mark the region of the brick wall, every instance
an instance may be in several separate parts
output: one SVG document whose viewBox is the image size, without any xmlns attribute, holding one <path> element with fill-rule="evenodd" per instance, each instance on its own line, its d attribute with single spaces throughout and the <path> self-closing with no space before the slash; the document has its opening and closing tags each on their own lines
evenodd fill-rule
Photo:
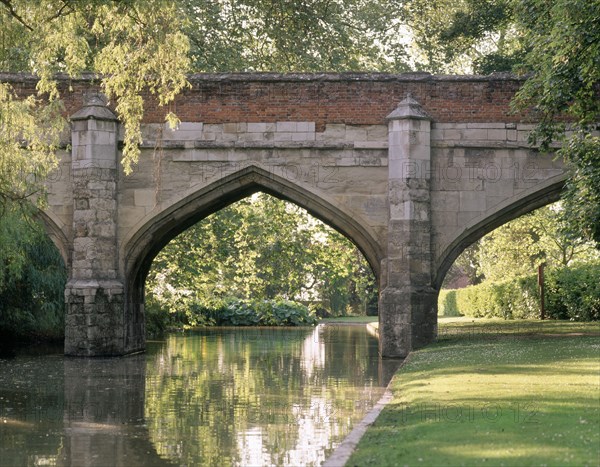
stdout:
<svg viewBox="0 0 600 467">
<path fill-rule="evenodd" d="M 394 75 L 388 74 L 253 74 L 203 74 L 190 76 L 192 88 L 184 92 L 170 107 L 182 121 L 213 123 L 246 122 L 314 121 L 318 131 L 322 131 L 326 123 L 341 123 L 357 125 L 382 124 L 385 118 L 409 92 L 419 101 L 436 122 L 528 122 L 526 115 L 512 114 L 509 103 L 523 81 L 513 76 L 497 75 L 484 77 L 468 76 L 435 76 L 423 73 Z M 91 77 L 78 80 L 64 80 L 62 86 L 67 113 L 72 114 L 81 107 L 84 94 L 98 88 L 93 83 Z M 22 96 L 33 92 L 36 83 L 31 76 L 2 74 L 0 80 L 11 82 Z M 158 107 L 150 95 L 146 97 L 145 123 L 163 122 L 166 109 Z"/>
</svg>

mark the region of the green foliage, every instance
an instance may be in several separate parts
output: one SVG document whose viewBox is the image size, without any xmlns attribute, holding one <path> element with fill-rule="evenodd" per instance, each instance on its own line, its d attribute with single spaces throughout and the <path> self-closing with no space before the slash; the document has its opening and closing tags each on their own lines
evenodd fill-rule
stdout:
<svg viewBox="0 0 600 467">
<path fill-rule="evenodd" d="M 245 300 L 231 299 L 226 301 L 221 308 L 213 309 L 213 316 L 212 317 L 217 325 L 251 326 L 255 325 L 264 326 L 285 326 L 314 325 L 318 321 L 306 306 L 296 302 L 281 299 L 273 300 Z"/>
<path fill-rule="evenodd" d="M 548 316 L 555 319 L 567 319 L 575 321 L 595 321 L 600 320 L 600 263 L 596 262 L 570 269 L 564 268 L 551 271 L 547 276 L 546 284 L 547 310 Z"/>
<path fill-rule="evenodd" d="M 412 57 L 416 68 L 436 73 L 488 73 L 496 71 L 510 71 L 522 58 L 522 47 L 518 33 L 514 25 L 512 1 L 508 0 L 413 0 L 404 4 L 401 15 L 414 36 L 412 44 Z"/>
<path fill-rule="evenodd" d="M 564 113 L 574 118 L 577 125 L 582 127 L 598 122 L 600 103 L 597 98 L 597 85 L 600 80 L 600 69 L 598 65 L 600 57 L 600 5 L 597 1 L 581 0 L 526 0 L 519 3 L 518 18 L 527 33 L 525 39 L 530 50 L 527 56 L 527 63 L 533 74 L 526 82 L 519 94 L 519 103 L 535 107 L 543 121 L 536 135 L 541 142 L 548 145 L 562 127 L 556 117 Z"/>
<path fill-rule="evenodd" d="M 595 243 L 596 248 L 600 249 L 600 138 L 583 133 L 570 138 L 561 152 L 567 159 L 572 170 L 572 174 L 567 182 L 564 196 L 566 217 L 571 230 Z"/>
<path fill-rule="evenodd" d="M 600 139 L 592 133 L 600 118 L 600 101 L 598 97 L 600 76 L 600 2 L 585 0 L 415 0 L 405 3 L 401 16 L 414 34 L 412 58 L 416 68 L 434 72 L 464 73 L 473 71 L 480 73 L 515 70 L 529 76 L 514 102 L 515 110 L 534 113 L 539 123 L 531 138 L 531 143 L 539 143 L 543 152 L 559 145 L 558 155 L 566 161 L 573 174 L 568 183 L 565 198 L 567 208 L 562 214 L 570 223 L 572 231 L 577 232 L 600 247 Z"/>
<path fill-rule="evenodd" d="M 233 204 L 213 214 L 173 239 L 156 257 L 147 279 L 147 302 L 156 303 L 158 307 L 173 315 L 181 314 L 193 304 L 203 303 L 207 307 L 228 297 L 257 300 L 284 299 L 317 303 L 339 316 L 349 313 L 364 314 L 366 308 L 373 309 L 373 301 L 377 301 L 377 292 L 373 273 L 362 255 L 351 242 L 295 205 L 264 194 L 258 194 Z"/>
<path fill-rule="evenodd" d="M 512 318 L 507 309 L 503 309 L 503 305 L 507 302 L 502 295 L 502 292 L 512 289 L 516 284 L 517 280 L 508 280 L 509 287 L 504 283 L 484 283 L 460 289 L 452 290 L 444 290 L 440 292 L 438 303 L 438 316 L 456 316 L 485 317 L 495 317 Z"/>
<path fill-rule="evenodd" d="M 195 69 L 199 71 L 276 71 L 280 72 L 305 71 L 408 70 L 406 50 L 398 43 L 403 37 L 397 33 L 395 10 L 389 3 L 379 0 L 303 0 L 291 2 L 273 2 L 269 0 L 234 0 L 226 2 L 218 2 L 202 0 L 186 0 L 181 2 L 182 15 L 188 18 L 185 30 L 191 42 Z"/>
<path fill-rule="evenodd" d="M 447 275 L 445 283 L 454 280 L 457 276 L 466 275 L 472 284 L 477 284 L 483 280 L 492 281 L 499 281 L 536 273 L 539 265 L 544 263 L 551 268 L 576 265 L 600 259 L 600 253 L 594 248 L 594 244 L 584 239 L 580 232 L 574 232 L 565 219 L 565 212 L 577 209 L 564 202 L 560 202 L 539 209 L 509 222 L 493 231 L 466 249 L 457 259 Z M 582 206 L 578 209 L 587 209 Z"/>
<path fill-rule="evenodd" d="M 44 197 L 39 195 L 42 181 L 59 165 L 56 155 L 59 143 L 59 136 L 65 124 L 60 114 L 61 105 L 57 102 L 45 105 L 33 95 L 19 100 L 10 84 L 0 83 L 0 217 L 5 209 L 10 209 L 6 204 L 13 203 L 22 203 L 38 194 L 36 201 L 39 207 L 44 205 Z"/>
<path fill-rule="evenodd" d="M 28 213 L 13 205 L 0 219 L 0 335 L 17 339 L 37 337 L 61 337 L 64 332 L 64 288 L 66 281 L 66 271 L 60 254 L 40 226 L 33 222 Z"/>
<path fill-rule="evenodd" d="M 537 276 L 528 276 L 500 282 L 486 282 L 454 291 L 454 297 L 446 295 L 445 306 L 450 305 L 447 310 L 443 306 L 442 311 L 449 313 L 454 313 L 458 312 L 463 315 L 473 317 L 500 317 L 506 319 L 518 319 L 533 318 L 539 316 L 539 296 L 537 282 Z"/>
<path fill-rule="evenodd" d="M 0 129 L 7 125 L 14 131 L 0 131 L 0 170 L 7 170 L 3 165 L 14 163 L 19 168 L 24 165 L 28 153 L 36 155 L 39 160 L 35 171 L 24 171 L 24 175 L 48 172 L 56 166 L 55 145 L 65 122 L 55 110 L 60 103 L 60 94 L 56 77 L 57 73 L 65 73 L 70 77 L 79 77 L 83 71 L 101 74 L 100 84 L 109 98 L 114 100 L 115 109 L 125 129 L 122 163 L 126 173 L 130 173 L 139 153 L 138 144 L 141 140 L 140 125 L 143 114 L 142 92 L 148 91 L 155 95 L 160 105 L 168 105 L 181 90 L 188 85 L 185 73 L 190 70 L 189 41 L 181 31 L 182 25 L 180 12 L 173 3 L 165 0 L 130 0 L 119 2 L 108 0 L 96 0 L 89 2 L 67 2 L 60 0 L 13 0 L 0 3 L 0 22 L 2 43 L 0 49 L 0 70 L 31 72 L 39 78 L 37 86 L 38 94 L 16 105 L 12 90 L 5 84 L 0 85 Z M 39 114 L 50 114 L 53 118 L 51 124 L 46 124 L 34 115 L 34 110 Z M 12 184 L 2 184 L 0 191 L 13 192 Z M 166 119 L 173 124 L 177 121 L 170 112 Z M 40 189 L 43 178 L 37 177 L 37 185 Z M 34 125 L 39 134 L 28 130 Z M 20 148 L 14 152 L 15 144 Z"/>
<path fill-rule="evenodd" d="M 536 274 L 498 282 L 486 282 L 461 289 L 440 291 L 438 303 L 438 316 L 457 316 L 462 315 L 472 317 L 515 319 L 537 318 L 540 314 L 539 292 Z M 545 275 L 545 310 L 548 317 L 554 319 L 568 319 L 574 321 L 600 321 L 600 262 L 594 262 L 569 268 L 547 269 Z"/>
<path fill-rule="evenodd" d="M 235 298 L 227 298 L 208 304 L 202 303 L 192 300 L 188 301 L 174 313 L 165 313 L 156 302 L 150 299 L 146 305 L 147 331 L 149 335 L 158 335 L 170 328 L 209 326 L 289 326 L 313 325 L 318 322 L 313 312 L 306 306 L 300 303 L 282 299 L 266 300 L 242 300 Z"/>
<path fill-rule="evenodd" d="M 519 92 L 515 104 L 518 109 L 535 109 L 540 122 L 530 141 L 540 144 L 543 151 L 549 149 L 554 141 L 562 144 L 558 154 L 566 160 L 572 169 L 573 175 L 567 185 L 566 199 L 568 209 L 564 212 L 574 231 L 580 233 L 600 247 L 600 139 L 592 134 L 595 126 L 600 120 L 600 102 L 598 98 L 600 75 L 600 2 L 585 0 L 526 0 L 518 3 L 518 19 L 525 33 L 524 37 L 529 51 L 527 55 L 527 70 L 532 74 Z M 565 118 L 569 119 L 569 125 L 565 126 Z"/>
<path fill-rule="evenodd" d="M 456 294 L 457 296 L 457 290 L 453 289 L 443 289 L 439 291 L 438 304 L 438 316 L 445 317 L 453 317 L 462 316 L 458 308 Z"/>
</svg>

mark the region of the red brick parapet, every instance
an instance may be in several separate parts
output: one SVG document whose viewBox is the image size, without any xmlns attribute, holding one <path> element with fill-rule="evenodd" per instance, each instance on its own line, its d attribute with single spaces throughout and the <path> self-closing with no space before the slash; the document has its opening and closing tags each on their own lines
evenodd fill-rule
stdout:
<svg viewBox="0 0 600 467">
<path fill-rule="evenodd" d="M 514 123 L 532 121 L 525 115 L 511 112 L 510 103 L 524 79 L 508 74 L 495 74 L 487 76 L 439 76 L 426 73 L 393 74 L 377 73 L 326 73 L 320 74 L 226 73 L 222 74 L 196 74 L 188 76 L 192 88 L 183 92 L 170 107 L 182 121 L 211 123 L 301 121 L 315 121 L 318 131 L 322 131 L 327 123 L 341 123 L 355 125 L 384 124 L 386 116 L 395 109 L 399 102 L 409 93 L 423 106 L 435 122 L 510 122 Z M 78 79 L 61 78 L 61 88 L 67 114 L 72 114 L 82 107 L 84 94 L 98 90 L 98 79 L 91 74 Z M 34 92 L 36 80 L 33 76 L 22 74 L 0 74 L 0 81 L 10 82 L 21 96 Z M 166 109 L 158 106 L 152 96 L 147 95 L 144 123 L 158 123 L 163 121 Z"/>
</svg>

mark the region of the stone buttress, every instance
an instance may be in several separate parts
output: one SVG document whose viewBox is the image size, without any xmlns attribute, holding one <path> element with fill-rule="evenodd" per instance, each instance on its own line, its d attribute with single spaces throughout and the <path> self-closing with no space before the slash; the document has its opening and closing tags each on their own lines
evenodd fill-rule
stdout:
<svg viewBox="0 0 600 467">
<path fill-rule="evenodd" d="M 66 313 L 65 322 L 65 354 L 76 356 L 122 355 L 143 349 L 143 334 L 132 340 L 127 334 L 131 323 L 127 324 L 123 278 L 119 275 L 118 260 L 117 217 L 118 203 L 118 120 L 99 95 L 93 95 L 81 110 L 71 116 L 72 126 L 73 229 L 72 250 L 72 265 L 65 291 Z"/>
<path fill-rule="evenodd" d="M 412 349 L 420 347 L 434 340 L 437 332 L 436 305 L 437 295 L 432 287 L 431 218 L 430 213 L 431 149 L 430 145 L 431 119 L 410 95 L 387 117 L 389 128 L 389 176 L 388 181 L 389 213 L 387 259 L 383 261 L 379 313 L 380 354 L 385 357 L 405 357 Z"/>
</svg>

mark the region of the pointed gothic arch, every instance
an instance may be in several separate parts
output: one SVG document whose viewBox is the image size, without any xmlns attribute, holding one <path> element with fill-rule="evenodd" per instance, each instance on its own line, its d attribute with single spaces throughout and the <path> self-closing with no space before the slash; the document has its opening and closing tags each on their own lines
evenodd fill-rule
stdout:
<svg viewBox="0 0 600 467">
<path fill-rule="evenodd" d="M 166 208 L 158 207 L 144 219 L 129 240 L 125 242 L 123 251 L 126 295 L 126 322 L 128 328 L 143 323 L 144 283 L 154 258 L 163 247 L 177 235 L 209 215 L 256 192 L 261 191 L 276 197 L 293 203 L 305 209 L 311 214 L 337 230 L 353 242 L 361 251 L 370 265 L 378 281 L 380 277 L 380 263 L 383 256 L 381 246 L 376 242 L 375 237 L 356 217 L 346 213 L 323 198 L 285 179 L 256 166 L 250 166 L 191 193 Z M 125 335 L 136 335 L 134 329 L 129 329 Z"/>
<path fill-rule="evenodd" d="M 510 199 L 500 204 L 491 212 L 486 212 L 481 218 L 477 219 L 465 228 L 445 249 L 441 254 L 434 272 L 433 284 L 437 291 L 441 286 L 446 274 L 459 255 L 469 246 L 493 230 L 523 215 L 559 200 L 567 176 L 563 174 L 546 181 L 541 186 L 537 186 L 535 191 L 524 196 L 520 193 L 516 199 Z"/>
</svg>

